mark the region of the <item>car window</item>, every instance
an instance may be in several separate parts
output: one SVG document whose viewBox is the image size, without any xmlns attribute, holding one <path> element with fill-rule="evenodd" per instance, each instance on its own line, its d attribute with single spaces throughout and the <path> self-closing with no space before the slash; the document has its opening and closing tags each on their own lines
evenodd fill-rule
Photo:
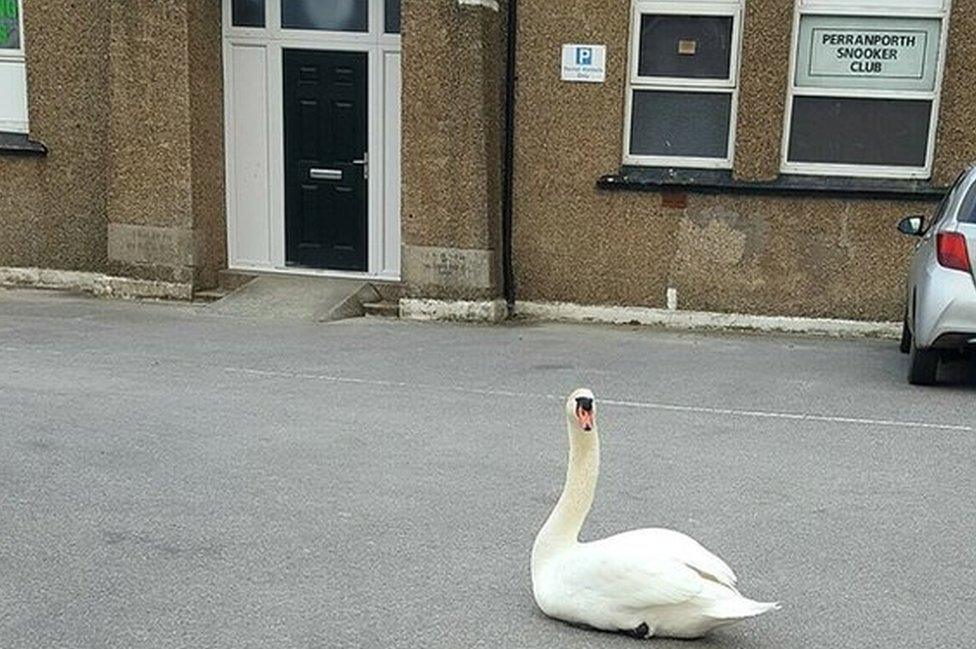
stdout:
<svg viewBox="0 0 976 649">
<path fill-rule="evenodd" d="M 976 223 L 976 183 L 972 183 L 961 203 L 958 213 L 958 218 L 959 222 L 970 223 Z"/>
<path fill-rule="evenodd" d="M 935 210 L 932 218 L 924 228 L 926 233 L 936 230 L 953 210 L 949 209 L 952 205 L 960 203 L 959 194 L 966 183 L 966 179 L 969 174 L 963 171 L 957 178 Z M 965 208 L 967 201 L 976 201 L 976 184 L 972 184 L 962 202 L 962 208 Z"/>
</svg>

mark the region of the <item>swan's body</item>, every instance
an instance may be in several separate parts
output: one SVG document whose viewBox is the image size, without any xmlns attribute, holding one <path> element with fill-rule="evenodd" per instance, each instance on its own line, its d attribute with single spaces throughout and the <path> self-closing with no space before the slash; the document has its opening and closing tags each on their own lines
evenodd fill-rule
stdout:
<svg viewBox="0 0 976 649">
<path fill-rule="evenodd" d="M 565 487 L 559 501 L 534 542 L 531 564 L 534 597 L 542 612 L 551 617 L 604 630 L 628 632 L 639 637 L 659 636 L 681 638 L 698 638 L 711 630 L 777 608 L 777 604 L 756 602 L 742 596 L 735 587 L 736 577 L 727 564 L 685 534 L 666 529 L 638 529 L 586 544 L 578 541 L 579 533 L 592 504 L 599 470 L 599 441 L 592 413 L 588 414 L 589 430 L 580 425 L 577 400 L 582 399 L 592 407 L 593 397 L 588 391 L 576 391 L 567 406 L 570 434 L 570 455 Z"/>
</svg>

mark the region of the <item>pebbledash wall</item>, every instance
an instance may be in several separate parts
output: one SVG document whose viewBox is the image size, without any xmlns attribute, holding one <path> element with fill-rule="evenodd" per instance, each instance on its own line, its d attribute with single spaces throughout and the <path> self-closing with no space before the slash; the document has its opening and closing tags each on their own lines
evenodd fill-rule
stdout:
<svg viewBox="0 0 976 649">
<path fill-rule="evenodd" d="M 163 295 L 189 296 L 192 285 L 213 285 L 225 258 L 221 121 L 220 4 L 206 0 L 95 0 L 82 4 L 48 0 L 23 1 L 26 84 L 27 123 L 0 132 L 0 267 L 30 267 L 96 272 L 164 283 L 177 288 Z M 0 63 L 14 69 L 17 60 L 4 59 L 0 50 Z M 3 92 L 17 92 L 6 76 Z M 17 9 L 18 1 L 4 2 Z"/>
<path fill-rule="evenodd" d="M 524 300 L 666 307 L 667 288 L 676 289 L 679 309 L 898 321 L 904 308 L 904 278 L 913 242 L 896 232 L 897 220 L 909 214 L 931 212 L 939 189 L 948 184 L 976 154 L 976 58 L 976 2 L 954 0 L 949 21 L 948 50 L 930 179 L 898 180 L 802 176 L 799 190 L 787 189 L 792 179 L 781 170 L 796 4 L 791 0 L 747 0 L 744 4 L 733 165 L 726 178 L 710 170 L 676 172 L 677 177 L 700 178 L 683 187 L 669 182 L 663 169 L 622 169 L 632 2 L 522 0 L 519 4 L 517 157 L 515 203 L 515 266 L 519 298 Z M 577 43 L 606 45 L 606 82 L 574 83 L 560 80 L 559 48 Z M 882 30 L 890 25 L 885 16 L 934 4 L 892 0 L 834 6 L 841 12 L 872 16 Z M 647 2 L 645 11 L 654 14 L 671 4 Z M 695 14 L 695 1 L 676 10 Z M 716 186 L 703 186 L 709 176 L 717 176 Z"/>
<path fill-rule="evenodd" d="M 894 230 L 900 216 L 931 210 L 942 190 L 976 153 L 976 40 L 976 2 L 966 0 L 868 0 L 830 5 L 831 0 L 729 0 L 669 2 L 620 0 L 518 0 L 513 262 L 519 301 L 665 307 L 670 288 L 680 309 L 746 313 L 893 320 L 901 317 L 903 279 L 912 243 Z M 0 267 L 36 267 L 100 272 L 200 289 L 215 285 L 219 269 L 227 268 L 221 3 L 216 0 L 92 0 L 83 8 L 56 0 L 23 1 L 28 133 L 0 134 Z M 446 0 L 404 0 L 402 7 L 402 290 L 405 297 L 488 302 L 502 297 L 502 216 L 507 2 Z M 948 27 L 944 53 L 937 47 L 932 91 L 907 89 L 904 99 L 937 103 L 931 151 L 919 169 L 826 175 L 784 165 L 788 108 L 793 94 L 804 94 L 792 78 L 798 10 L 815 14 L 848 16 L 861 31 L 891 29 L 890 17 L 935 17 Z M 728 163 L 637 155 L 626 148 L 628 93 L 640 91 L 705 92 L 733 97 Z M 690 87 L 672 79 L 640 80 L 630 51 L 637 15 L 724 15 L 737 12 L 730 80 Z M 606 79 L 595 84 L 564 81 L 561 72 L 562 49 L 572 43 L 606 47 Z M 680 36 L 677 54 L 694 59 L 709 42 Z M 914 53 L 925 73 L 932 71 L 930 53 Z M 0 64 L 17 65 L 17 58 L 0 53 Z"/>
</svg>

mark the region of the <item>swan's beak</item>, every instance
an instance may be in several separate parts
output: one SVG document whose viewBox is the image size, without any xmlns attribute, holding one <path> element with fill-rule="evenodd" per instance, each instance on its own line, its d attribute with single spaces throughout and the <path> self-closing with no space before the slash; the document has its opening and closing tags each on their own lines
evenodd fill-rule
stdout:
<svg viewBox="0 0 976 649">
<path fill-rule="evenodd" d="M 591 431 L 593 428 L 593 410 L 585 410 L 579 407 L 576 410 L 576 415 L 581 428 L 585 431 Z"/>
</svg>

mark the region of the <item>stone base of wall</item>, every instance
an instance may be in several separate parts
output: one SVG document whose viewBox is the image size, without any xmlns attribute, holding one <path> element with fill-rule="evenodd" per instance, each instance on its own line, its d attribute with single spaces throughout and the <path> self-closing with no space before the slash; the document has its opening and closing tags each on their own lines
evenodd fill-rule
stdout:
<svg viewBox="0 0 976 649">
<path fill-rule="evenodd" d="M 840 337 L 867 337 L 897 339 L 901 333 L 901 323 L 893 322 L 789 317 L 728 313 L 686 311 L 640 307 L 585 305 L 561 302 L 529 302 L 516 303 L 514 317 L 520 320 L 655 326 L 670 329 L 694 331 L 746 331 Z M 460 301 L 405 298 L 400 300 L 400 318 L 429 321 L 434 320 L 480 322 L 500 322 L 508 317 L 504 300 L 484 301 Z"/>
<path fill-rule="evenodd" d="M 87 272 L 34 268 L 0 267 L 0 287 L 17 287 L 62 290 L 86 293 L 101 297 L 112 297 L 126 299 L 157 299 L 190 301 L 193 297 L 193 288 L 191 283 L 179 283 L 134 279 Z"/>
<path fill-rule="evenodd" d="M 507 309 L 504 300 L 472 301 L 458 301 L 427 299 L 404 298 L 399 301 L 399 318 L 406 319 L 428 321 L 437 320 L 475 322 L 501 322 L 507 318 Z"/>
<path fill-rule="evenodd" d="M 515 316 L 522 319 L 573 322 L 588 322 L 608 324 L 657 326 L 670 329 L 704 331 L 714 330 L 733 331 L 749 331 L 843 337 L 865 337 L 898 338 L 901 333 L 902 323 L 894 322 L 829 319 L 675 310 L 638 307 L 583 305 L 568 303 L 535 302 L 518 302 L 515 308 Z"/>
<path fill-rule="evenodd" d="M 500 296 L 496 254 L 493 250 L 404 245 L 402 251 L 402 264 L 403 282 L 410 297 L 458 300 L 492 300 Z"/>
</svg>

